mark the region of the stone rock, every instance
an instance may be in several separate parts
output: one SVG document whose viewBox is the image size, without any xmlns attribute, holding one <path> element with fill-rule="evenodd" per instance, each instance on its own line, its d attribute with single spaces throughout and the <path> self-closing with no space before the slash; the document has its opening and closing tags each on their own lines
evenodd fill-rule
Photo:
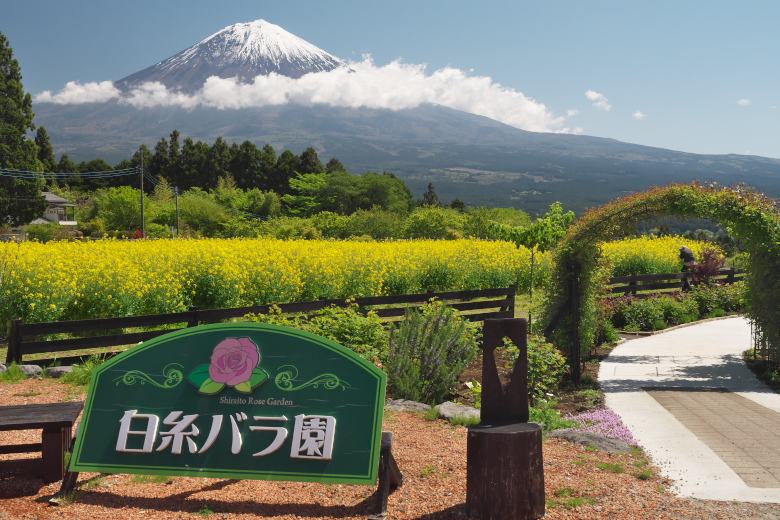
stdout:
<svg viewBox="0 0 780 520">
<path fill-rule="evenodd" d="M 7 371 L 7 368 L 5 364 L 0 364 L 0 373 Z"/>
<path fill-rule="evenodd" d="M 480 419 L 480 412 L 478 409 L 457 403 L 447 402 L 440 404 L 435 407 L 438 411 L 441 417 L 447 420 L 449 420 L 455 417 L 470 418 L 475 417 Z"/>
<path fill-rule="evenodd" d="M 51 367 L 46 370 L 46 373 L 48 377 L 56 378 L 60 378 L 67 374 L 72 372 L 73 368 L 72 366 L 57 366 L 55 367 Z"/>
<path fill-rule="evenodd" d="M 37 377 L 41 376 L 43 371 L 41 366 L 35 365 L 18 365 L 19 369 L 28 377 Z"/>
<path fill-rule="evenodd" d="M 631 453 L 631 445 L 623 440 L 608 438 L 589 432 L 578 430 L 558 430 L 549 433 L 549 437 L 561 438 L 568 441 L 581 444 L 588 446 L 594 446 L 600 450 L 615 453 Z"/>
<path fill-rule="evenodd" d="M 403 411 L 424 412 L 422 413 L 428 412 L 431 408 L 429 405 L 409 400 L 401 399 L 391 400 L 386 406 L 387 409 L 395 411 Z"/>
</svg>

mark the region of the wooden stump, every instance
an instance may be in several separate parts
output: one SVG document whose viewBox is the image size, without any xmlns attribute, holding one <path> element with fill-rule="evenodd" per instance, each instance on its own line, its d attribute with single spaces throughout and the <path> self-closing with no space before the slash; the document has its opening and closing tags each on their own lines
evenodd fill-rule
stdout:
<svg viewBox="0 0 780 520">
<path fill-rule="evenodd" d="M 483 520 L 536 520 L 545 515 L 545 500 L 541 425 L 534 423 L 510 423 L 512 424 L 478 425 L 469 428 L 467 447 L 467 513 L 470 517 Z"/>
</svg>

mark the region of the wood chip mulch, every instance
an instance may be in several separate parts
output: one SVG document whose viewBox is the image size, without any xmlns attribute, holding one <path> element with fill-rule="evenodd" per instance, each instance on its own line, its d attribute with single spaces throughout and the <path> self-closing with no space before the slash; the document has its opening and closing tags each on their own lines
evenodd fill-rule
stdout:
<svg viewBox="0 0 780 520">
<path fill-rule="evenodd" d="M 172 477 L 154 483 L 150 476 L 81 474 L 75 499 L 53 507 L 48 500 L 59 491 L 59 484 L 44 484 L 37 477 L 37 454 L 0 454 L 0 519 L 102 519 L 107 518 L 142 519 L 252 519 L 270 517 L 277 519 L 314 518 L 366 519 L 373 506 L 375 487 L 305 483 Z M 546 439 L 543 446 L 547 505 L 546 519 L 609 519 L 614 520 L 655 519 L 780 519 L 780 505 L 714 502 L 678 498 L 668 491 L 672 483 L 660 477 L 650 461 L 641 455 L 610 454 L 557 439 Z M 442 421 L 431 421 L 411 412 L 388 412 L 385 416 L 385 429 L 395 432 L 394 454 L 405 477 L 404 486 L 389 496 L 390 519 L 466 519 L 466 428 L 452 426 Z M 0 384 L 0 402 L 5 405 L 84 400 L 86 396 L 71 386 L 52 380 L 42 379 Z M 40 431 L 0 432 L 0 445 L 38 442 Z"/>
</svg>

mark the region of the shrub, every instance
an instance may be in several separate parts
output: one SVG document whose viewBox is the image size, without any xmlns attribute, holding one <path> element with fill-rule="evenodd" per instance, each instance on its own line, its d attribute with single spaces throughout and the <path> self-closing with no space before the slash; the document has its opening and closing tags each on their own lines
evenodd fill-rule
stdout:
<svg viewBox="0 0 780 520">
<path fill-rule="evenodd" d="M 73 369 L 70 373 L 66 373 L 60 380 L 61 382 L 68 383 L 73 383 L 79 385 L 85 385 L 89 384 L 94 370 L 102 364 L 104 360 L 99 355 L 91 355 L 88 359 L 81 363 L 74 364 Z"/>
<path fill-rule="evenodd" d="M 388 376 L 388 382 L 396 398 L 413 400 L 433 405 L 443 402 L 447 396 L 454 391 L 459 377 L 478 352 L 476 325 L 464 320 L 455 309 L 445 306 L 442 302 L 434 300 L 424 305 L 420 310 L 409 310 L 398 327 L 391 332 L 387 362 L 385 366 Z"/>
<path fill-rule="evenodd" d="M 15 383 L 27 379 L 27 375 L 23 372 L 16 363 L 12 363 L 7 366 L 5 371 L 0 372 L 0 382 L 4 382 Z"/>
<path fill-rule="evenodd" d="M 696 300 L 688 293 L 676 293 L 672 296 L 660 295 L 645 299 L 640 299 L 633 297 L 612 298 L 611 300 L 621 300 L 617 302 L 609 302 L 605 304 L 611 311 L 610 317 L 614 326 L 628 330 L 661 330 L 670 326 L 685 323 L 696 320 L 699 314 Z"/>
<path fill-rule="evenodd" d="M 52 222 L 44 224 L 34 224 L 27 227 L 25 232 L 29 240 L 36 240 L 40 242 L 47 242 L 55 239 L 60 228 L 59 224 Z"/>
<path fill-rule="evenodd" d="M 631 294 L 625 294 L 620 296 L 603 298 L 601 301 L 605 318 L 615 327 L 618 329 L 625 329 L 627 326 L 627 320 L 625 314 L 625 310 L 631 305 L 640 300 Z"/>
<path fill-rule="evenodd" d="M 539 399 L 534 406 L 529 408 L 529 422 L 533 422 L 541 424 L 543 433 L 548 433 L 554 430 L 567 429 L 575 428 L 577 424 L 573 421 L 569 419 L 561 417 L 560 413 L 555 410 L 558 402 L 554 400 L 545 400 Z"/>
<path fill-rule="evenodd" d="M 664 306 L 663 297 L 654 297 L 636 301 L 627 306 L 623 311 L 626 325 L 626 330 L 654 330 L 655 324 L 664 320 Z"/>
<path fill-rule="evenodd" d="M 292 327 L 310 332 L 322 336 L 338 343 L 352 350 L 361 356 L 381 366 L 386 362 L 388 339 L 389 335 L 385 325 L 373 310 L 364 315 L 355 303 L 346 308 L 334 306 L 321 310 L 315 317 L 308 319 L 304 316 L 297 315 L 281 314 L 277 306 L 273 313 L 262 315 L 247 315 L 254 322 L 267 323 Z"/>
<path fill-rule="evenodd" d="M 696 300 L 698 307 L 699 315 L 703 316 L 714 313 L 718 309 L 722 309 L 725 313 L 738 312 L 743 310 L 745 301 L 744 290 L 744 285 L 740 283 L 728 285 L 705 285 L 697 286 L 691 291 L 692 297 Z"/>
<path fill-rule="evenodd" d="M 541 335 L 529 335 L 528 340 L 528 380 L 529 392 L 541 397 L 558 387 L 564 375 L 569 369 L 564 356 L 553 344 L 549 343 Z M 504 343 L 505 354 L 513 364 L 519 356 L 519 350 L 512 342 L 505 338 Z"/>
<path fill-rule="evenodd" d="M 665 323 L 669 325 L 676 325 L 696 320 L 698 316 L 698 307 L 696 301 L 687 293 L 678 293 L 674 295 L 662 298 L 661 305 L 663 309 Z"/>
<path fill-rule="evenodd" d="M 694 284 L 703 285 L 714 285 L 714 277 L 718 275 L 720 270 L 725 264 L 726 258 L 721 251 L 711 248 L 706 248 L 701 253 L 698 263 L 693 268 L 693 280 Z"/>
</svg>

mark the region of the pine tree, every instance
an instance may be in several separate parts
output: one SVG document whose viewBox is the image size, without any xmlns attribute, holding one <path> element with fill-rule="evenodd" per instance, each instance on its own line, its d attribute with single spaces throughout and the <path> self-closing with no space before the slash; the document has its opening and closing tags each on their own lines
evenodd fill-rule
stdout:
<svg viewBox="0 0 780 520">
<path fill-rule="evenodd" d="M 434 186 L 432 183 L 429 183 L 427 191 L 423 194 L 422 205 L 427 206 L 432 206 L 441 207 L 442 205 L 439 199 Z"/>
<path fill-rule="evenodd" d="M 303 174 L 313 173 L 317 174 L 325 172 L 325 168 L 321 162 L 316 151 L 312 146 L 303 151 L 299 160 L 297 172 Z"/>
<path fill-rule="evenodd" d="M 24 92 L 20 66 L 13 56 L 13 51 L 5 35 L 0 32 L 0 168 L 32 172 L 41 172 L 44 167 L 38 160 L 36 143 L 27 138 L 27 134 L 34 129 L 31 94 Z M 5 223 L 14 226 L 25 224 L 42 215 L 46 207 L 45 199 L 40 195 L 43 184 L 42 175 L 38 181 L 9 176 L 1 176 L 0 181 L 0 218 Z"/>
<path fill-rule="evenodd" d="M 51 145 L 48 134 L 44 126 L 39 126 L 35 138 L 35 143 L 38 148 L 38 158 L 43 165 L 46 172 L 57 172 L 57 163 L 52 145 Z"/>
</svg>

